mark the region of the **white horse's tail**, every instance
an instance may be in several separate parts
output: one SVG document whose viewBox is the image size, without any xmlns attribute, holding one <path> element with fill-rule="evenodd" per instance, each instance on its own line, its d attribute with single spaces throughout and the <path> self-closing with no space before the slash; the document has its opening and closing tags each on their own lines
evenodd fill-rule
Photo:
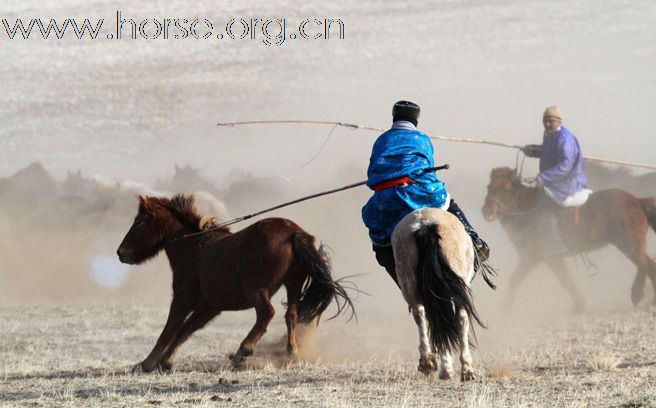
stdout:
<svg viewBox="0 0 656 408">
<path fill-rule="evenodd" d="M 426 312 L 431 340 L 438 352 L 443 353 L 454 350 L 459 343 L 459 312 L 460 308 L 464 309 L 470 317 L 483 327 L 486 327 L 481 321 L 474 307 L 470 289 L 467 284 L 450 266 L 443 251 L 440 236 L 435 225 L 429 224 L 422 224 L 420 228 L 414 232 L 418 253 L 418 261 L 416 273 L 418 291 L 421 295 Z"/>
</svg>

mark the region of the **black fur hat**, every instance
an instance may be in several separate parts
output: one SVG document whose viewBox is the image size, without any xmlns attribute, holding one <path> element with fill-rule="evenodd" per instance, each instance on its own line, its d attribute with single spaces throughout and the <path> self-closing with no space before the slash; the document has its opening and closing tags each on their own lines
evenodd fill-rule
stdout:
<svg viewBox="0 0 656 408">
<path fill-rule="evenodd" d="M 403 120 L 408 121 L 412 123 L 417 127 L 420 111 L 420 107 L 416 104 L 412 102 L 403 100 L 395 103 L 393 107 L 393 122 Z"/>
</svg>

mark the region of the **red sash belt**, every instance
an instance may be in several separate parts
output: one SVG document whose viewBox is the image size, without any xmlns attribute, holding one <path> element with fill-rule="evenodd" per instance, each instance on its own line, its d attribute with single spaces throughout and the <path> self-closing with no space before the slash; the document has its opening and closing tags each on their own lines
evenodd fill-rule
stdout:
<svg viewBox="0 0 656 408">
<path fill-rule="evenodd" d="M 398 185 L 411 184 L 412 180 L 407 176 L 386 180 L 374 186 L 374 189 L 376 192 L 384 190 Z"/>
</svg>

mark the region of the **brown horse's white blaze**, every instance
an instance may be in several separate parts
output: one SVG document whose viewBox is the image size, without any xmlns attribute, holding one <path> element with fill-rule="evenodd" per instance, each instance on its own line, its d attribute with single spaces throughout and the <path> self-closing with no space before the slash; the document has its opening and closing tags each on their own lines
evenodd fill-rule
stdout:
<svg viewBox="0 0 656 408">
<path fill-rule="evenodd" d="M 401 291 L 410 308 L 419 332 L 419 371 L 428 374 L 438 369 L 438 356 L 440 369 L 439 377 L 443 379 L 451 378 L 454 373 L 450 352 L 456 345 L 460 348 L 461 376 L 462 381 L 475 379 L 469 340 L 470 316 L 480 323 L 473 306 L 469 285 L 474 276 L 474 249 L 471 240 L 460 221 L 453 215 L 445 211 L 432 208 L 424 208 L 411 213 L 402 219 L 393 232 L 392 243 L 396 261 L 396 271 Z"/>
</svg>

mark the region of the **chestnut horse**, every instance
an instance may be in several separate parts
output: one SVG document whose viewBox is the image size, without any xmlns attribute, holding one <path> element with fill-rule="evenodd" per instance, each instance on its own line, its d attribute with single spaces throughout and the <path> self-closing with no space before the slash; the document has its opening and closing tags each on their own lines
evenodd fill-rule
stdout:
<svg viewBox="0 0 656 408">
<path fill-rule="evenodd" d="M 259 221 L 236 233 L 231 233 L 228 228 L 217 228 L 215 217 L 201 217 L 195 210 L 193 196 L 177 195 L 172 198 L 139 197 L 139 209 L 133 224 L 117 250 L 120 261 L 129 264 L 139 264 L 153 257 L 163 249 L 168 257 L 173 273 L 173 296 L 167 322 L 152 351 L 133 371 L 169 371 L 177 349 L 193 334 L 221 312 L 256 308 L 256 322 L 232 358 L 235 364 L 243 363 L 247 357 L 252 355 L 256 344 L 266 331 L 275 311 L 270 299 L 283 284 L 287 293 L 287 310 L 285 316 L 287 328 L 287 352 L 292 355 L 297 351 L 296 332 L 297 322 L 306 323 L 320 316 L 334 299 L 337 304 L 337 314 L 353 306 L 344 288 L 331 278 L 331 271 L 322 247 L 315 249 L 314 238 L 290 220 L 281 218 L 270 218 Z M 207 233 L 187 236 L 211 228 Z"/>
<path fill-rule="evenodd" d="M 403 218 L 395 228 L 392 237 L 392 242 L 399 287 L 410 309 L 419 330 L 419 348 L 420 356 L 418 370 L 427 375 L 437 370 L 439 365 L 439 379 L 450 379 L 453 375 L 453 366 L 450 352 L 460 346 L 461 381 L 475 380 L 469 341 L 470 317 L 482 325 L 474 308 L 469 286 L 474 276 L 474 266 L 475 256 L 472 241 L 458 218 L 444 210 L 432 208 L 423 208 L 410 213 Z"/>
<path fill-rule="evenodd" d="M 612 244 L 616 247 L 637 266 L 637 274 L 632 287 L 631 299 L 634 304 L 638 304 L 644 295 L 644 287 L 647 276 L 651 279 L 656 293 L 656 263 L 647 254 L 647 236 L 649 225 L 656 231 L 656 198 L 637 198 L 628 192 L 618 189 L 600 190 L 591 194 L 584 205 L 576 209 L 558 209 L 558 232 L 567 246 L 567 252 L 560 255 L 548 255 L 538 246 L 530 246 L 540 236 L 534 222 L 540 211 L 544 211 L 547 205 L 558 206 L 544 192 L 542 188 L 524 185 L 515 170 L 506 167 L 492 169 L 490 182 L 482 211 L 488 221 L 499 219 L 520 253 L 520 259 L 510 281 L 507 303 L 511 304 L 518 286 L 536 265 L 545 261 L 574 300 L 574 312 L 584 310 L 585 301 L 571 278 L 563 259 L 566 256 L 584 253 Z"/>
</svg>

